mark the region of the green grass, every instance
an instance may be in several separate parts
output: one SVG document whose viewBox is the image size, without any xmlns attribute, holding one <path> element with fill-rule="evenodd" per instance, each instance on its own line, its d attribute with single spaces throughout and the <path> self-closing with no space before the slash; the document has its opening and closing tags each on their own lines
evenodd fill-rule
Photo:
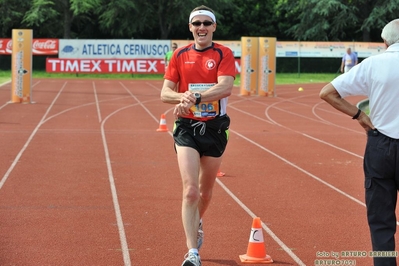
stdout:
<svg viewBox="0 0 399 266">
<path fill-rule="evenodd" d="M 280 85 L 281 84 L 298 84 L 317 83 L 327 83 L 331 81 L 336 77 L 337 77 L 337 74 L 325 73 L 277 73 L 276 76 L 276 84 Z"/>
<path fill-rule="evenodd" d="M 134 79 L 157 80 L 162 80 L 163 76 L 162 74 L 81 74 L 59 73 L 48 73 L 44 71 L 33 71 L 33 78 L 72 78 L 91 79 L 95 78 L 116 79 Z M 287 84 L 295 84 L 318 83 L 328 83 L 337 76 L 337 74 L 325 73 L 276 73 L 276 85 Z M 0 84 L 7 81 L 11 80 L 11 71 L 0 71 Z M 235 82 L 236 87 L 240 85 L 240 75 L 237 75 Z"/>
</svg>

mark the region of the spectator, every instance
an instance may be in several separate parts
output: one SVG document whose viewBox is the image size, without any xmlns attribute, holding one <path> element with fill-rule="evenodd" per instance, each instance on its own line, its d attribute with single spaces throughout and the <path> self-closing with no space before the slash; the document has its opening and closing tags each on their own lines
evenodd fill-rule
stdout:
<svg viewBox="0 0 399 266">
<path fill-rule="evenodd" d="M 178 47 L 177 43 L 173 43 L 172 46 L 172 50 L 169 50 L 165 55 L 164 61 L 165 63 L 165 70 L 169 64 L 171 58 L 173 54 L 173 53 Z"/>
<path fill-rule="evenodd" d="M 347 52 L 344 55 L 342 59 L 341 66 L 341 73 L 347 72 L 354 66 L 358 64 L 358 58 L 356 54 L 357 53 L 352 52 L 351 49 L 352 48 L 347 48 Z"/>
<path fill-rule="evenodd" d="M 335 108 L 357 120 L 367 133 L 367 142 L 363 161 L 365 196 L 367 211 L 367 216 L 371 237 L 373 251 L 381 252 L 381 256 L 373 258 L 375 266 L 396 266 L 395 237 L 397 226 L 397 221 L 395 213 L 397 202 L 397 195 L 399 187 L 399 117 L 397 109 L 399 105 L 399 77 L 398 73 L 399 65 L 399 18 L 387 23 L 382 31 L 381 36 L 387 48 L 385 52 L 365 59 L 359 64 L 355 66 L 348 72 L 336 78 L 321 90 L 320 97 Z M 351 95 L 364 95 L 368 97 L 370 112 L 369 116 L 343 98 Z"/>
</svg>

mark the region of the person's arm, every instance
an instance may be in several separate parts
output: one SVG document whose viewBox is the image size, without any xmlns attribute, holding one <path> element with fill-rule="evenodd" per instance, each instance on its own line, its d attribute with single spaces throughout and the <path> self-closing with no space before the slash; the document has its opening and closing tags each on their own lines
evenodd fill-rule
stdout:
<svg viewBox="0 0 399 266">
<path fill-rule="evenodd" d="M 226 97 L 230 96 L 234 85 L 234 77 L 230 76 L 219 76 L 218 79 L 218 83 L 210 88 L 204 92 L 201 93 L 201 100 L 206 102 L 218 100 Z"/>
<path fill-rule="evenodd" d="M 167 55 L 165 55 L 164 61 L 165 67 L 167 67 L 169 62 L 168 59 Z"/>
<path fill-rule="evenodd" d="M 191 107 L 195 104 L 196 100 L 193 94 L 195 92 L 187 91 L 183 93 L 176 92 L 176 83 L 169 80 L 165 79 L 161 93 L 161 100 L 165 103 L 176 104 L 173 114 L 177 117 L 183 115 L 188 115 Z M 221 99 L 230 96 L 231 94 L 234 83 L 234 78 L 231 76 L 218 76 L 218 83 L 210 88 L 206 91 L 201 93 L 201 101 L 213 101 Z"/>
<path fill-rule="evenodd" d="M 353 118 L 358 120 L 359 124 L 367 131 L 374 128 L 369 117 L 362 111 L 356 107 L 356 106 L 350 103 L 340 96 L 338 92 L 331 83 L 330 83 L 323 87 L 319 94 L 320 98 L 330 104 L 331 106 Z M 359 110 L 360 110 L 359 116 L 358 114 Z"/>
<path fill-rule="evenodd" d="M 230 96 L 231 94 L 234 83 L 234 78 L 231 76 L 218 76 L 218 83 L 207 90 L 208 91 L 201 92 L 201 101 L 214 101 Z M 187 103 L 190 102 L 195 103 L 196 99 L 193 95 L 194 92 L 187 91 L 184 93 L 178 93 L 175 89 L 177 84 L 169 80 L 165 80 L 161 92 L 161 99 L 164 103 L 168 103 L 175 104 L 183 102 Z"/>
<path fill-rule="evenodd" d="M 161 92 L 161 101 L 165 103 L 174 104 L 180 103 L 182 96 L 183 93 L 181 93 L 177 92 L 177 90 L 176 83 L 175 83 L 172 81 L 165 79 L 163 85 Z"/>
<path fill-rule="evenodd" d="M 192 92 L 188 91 L 181 93 L 177 91 L 177 84 L 172 81 L 165 79 L 161 92 L 161 98 L 162 102 L 171 104 L 175 104 L 175 107 L 173 113 L 176 120 L 180 116 L 185 116 L 189 114 L 191 106 L 195 104 L 196 99 L 193 95 Z"/>
<path fill-rule="evenodd" d="M 341 63 L 341 69 L 340 67 L 342 74 L 344 71 L 344 58 L 342 58 Z"/>
</svg>

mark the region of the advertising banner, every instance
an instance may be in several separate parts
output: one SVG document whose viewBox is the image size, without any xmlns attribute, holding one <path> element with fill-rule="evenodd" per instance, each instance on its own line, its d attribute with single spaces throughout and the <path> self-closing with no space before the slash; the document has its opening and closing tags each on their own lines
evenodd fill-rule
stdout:
<svg viewBox="0 0 399 266">
<path fill-rule="evenodd" d="M 11 103 L 30 103 L 31 97 L 32 69 L 32 30 L 26 29 L 12 29 L 12 38 L 13 42 L 12 49 L 12 80 L 11 84 L 12 88 L 11 93 Z"/>
<path fill-rule="evenodd" d="M 257 86 L 258 64 L 258 60 L 259 44 L 258 37 L 242 37 L 241 40 L 241 80 L 240 95 L 253 95 L 257 94 Z"/>
<path fill-rule="evenodd" d="M 374 43 L 352 42 L 299 42 L 290 41 L 286 42 L 277 42 L 276 47 L 276 57 L 302 57 L 319 58 L 323 57 L 328 58 L 341 58 L 346 52 L 347 48 L 351 48 L 351 50 L 357 54 L 359 58 L 364 58 L 384 52 L 386 49 L 384 43 Z"/>
<path fill-rule="evenodd" d="M 276 63 L 276 38 L 272 38 L 260 37 L 259 40 L 259 47 L 258 78 L 258 93 L 256 93 L 260 96 L 275 96 L 275 85 Z"/>
<path fill-rule="evenodd" d="M 33 39 L 32 44 L 32 54 L 35 55 L 56 55 L 58 54 L 59 46 L 59 40 L 57 39 Z M 10 39 L 0 38 L 0 55 L 11 55 L 12 53 L 12 39 Z"/>
<path fill-rule="evenodd" d="M 46 72 L 73 73 L 92 73 L 96 74 L 117 73 L 148 74 L 164 74 L 164 59 L 69 59 L 51 58 L 47 58 L 46 63 Z M 240 59 L 236 59 L 235 61 L 236 70 L 236 74 L 240 74 Z"/>
<path fill-rule="evenodd" d="M 378 54 L 386 50 L 384 43 L 356 42 L 311 42 L 289 41 L 278 41 L 276 44 L 276 57 L 302 57 L 319 58 L 323 57 L 332 58 L 341 58 L 346 53 L 346 49 L 350 47 L 360 58 L 366 58 L 370 56 Z M 225 45 L 231 49 L 235 57 L 241 57 L 241 41 L 219 41 L 215 40 L 213 41 Z M 173 40 L 171 41 L 177 43 L 179 47 L 186 45 L 193 42 L 192 40 Z"/>
<path fill-rule="evenodd" d="M 138 59 L 142 58 L 151 59 L 163 59 L 167 51 L 170 51 L 171 40 L 136 40 L 132 39 L 122 40 L 87 40 L 65 39 L 59 39 L 59 58 L 66 59 Z"/>
<path fill-rule="evenodd" d="M 49 38 L 47 39 L 33 39 L 32 51 L 33 55 L 56 55 L 60 52 L 59 58 L 80 58 L 85 59 L 89 58 L 100 59 L 105 59 L 146 58 L 163 58 L 165 53 L 171 49 L 171 43 L 177 43 L 179 47 L 187 45 L 194 42 L 191 40 L 168 40 L 164 41 L 152 40 L 62 40 Z M 386 49 L 384 43 L 356 42 L 310 42 L 288 41 L 276 42 L 276 57 L 309 57 L 318 58 L 322 57 L 339 58 L 345 54 L 347 48 L 350 47 L 360 58 L 364 58 L 384 52 Z M 215 42 L 222 44 L 230 48 L 236 58 L 241 58 L 241 41 L 221 41 L 215 40 Z M 8 38 L 0 38 L 0 55 L 12 55 L 12 39 Z"/>
</svg>

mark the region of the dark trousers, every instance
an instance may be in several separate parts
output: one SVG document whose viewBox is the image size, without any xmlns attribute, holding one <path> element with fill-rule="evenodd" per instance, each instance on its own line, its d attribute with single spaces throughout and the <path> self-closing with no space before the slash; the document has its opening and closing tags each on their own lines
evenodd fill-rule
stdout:
<svg viewBox="0 0 399 266">
<path fill-rule="evenodd" d="M 368 131 L 367 142 L 364 159 L 365 187 L 365 192 L 368 222 L 370 230 L 373 251 L 395 251 L 395 235 L 397 226 L 396 223 L 396 216 L 395 212 L 397 200 L 397 191 L 399 187 L 399 140 L 390 138 L 382 134 L 376 130 Z M 396 259 L 395 255 L 390 255 L 385 257 L 374 257 L 374 266 L 396 266 Z"/>
</svg>

